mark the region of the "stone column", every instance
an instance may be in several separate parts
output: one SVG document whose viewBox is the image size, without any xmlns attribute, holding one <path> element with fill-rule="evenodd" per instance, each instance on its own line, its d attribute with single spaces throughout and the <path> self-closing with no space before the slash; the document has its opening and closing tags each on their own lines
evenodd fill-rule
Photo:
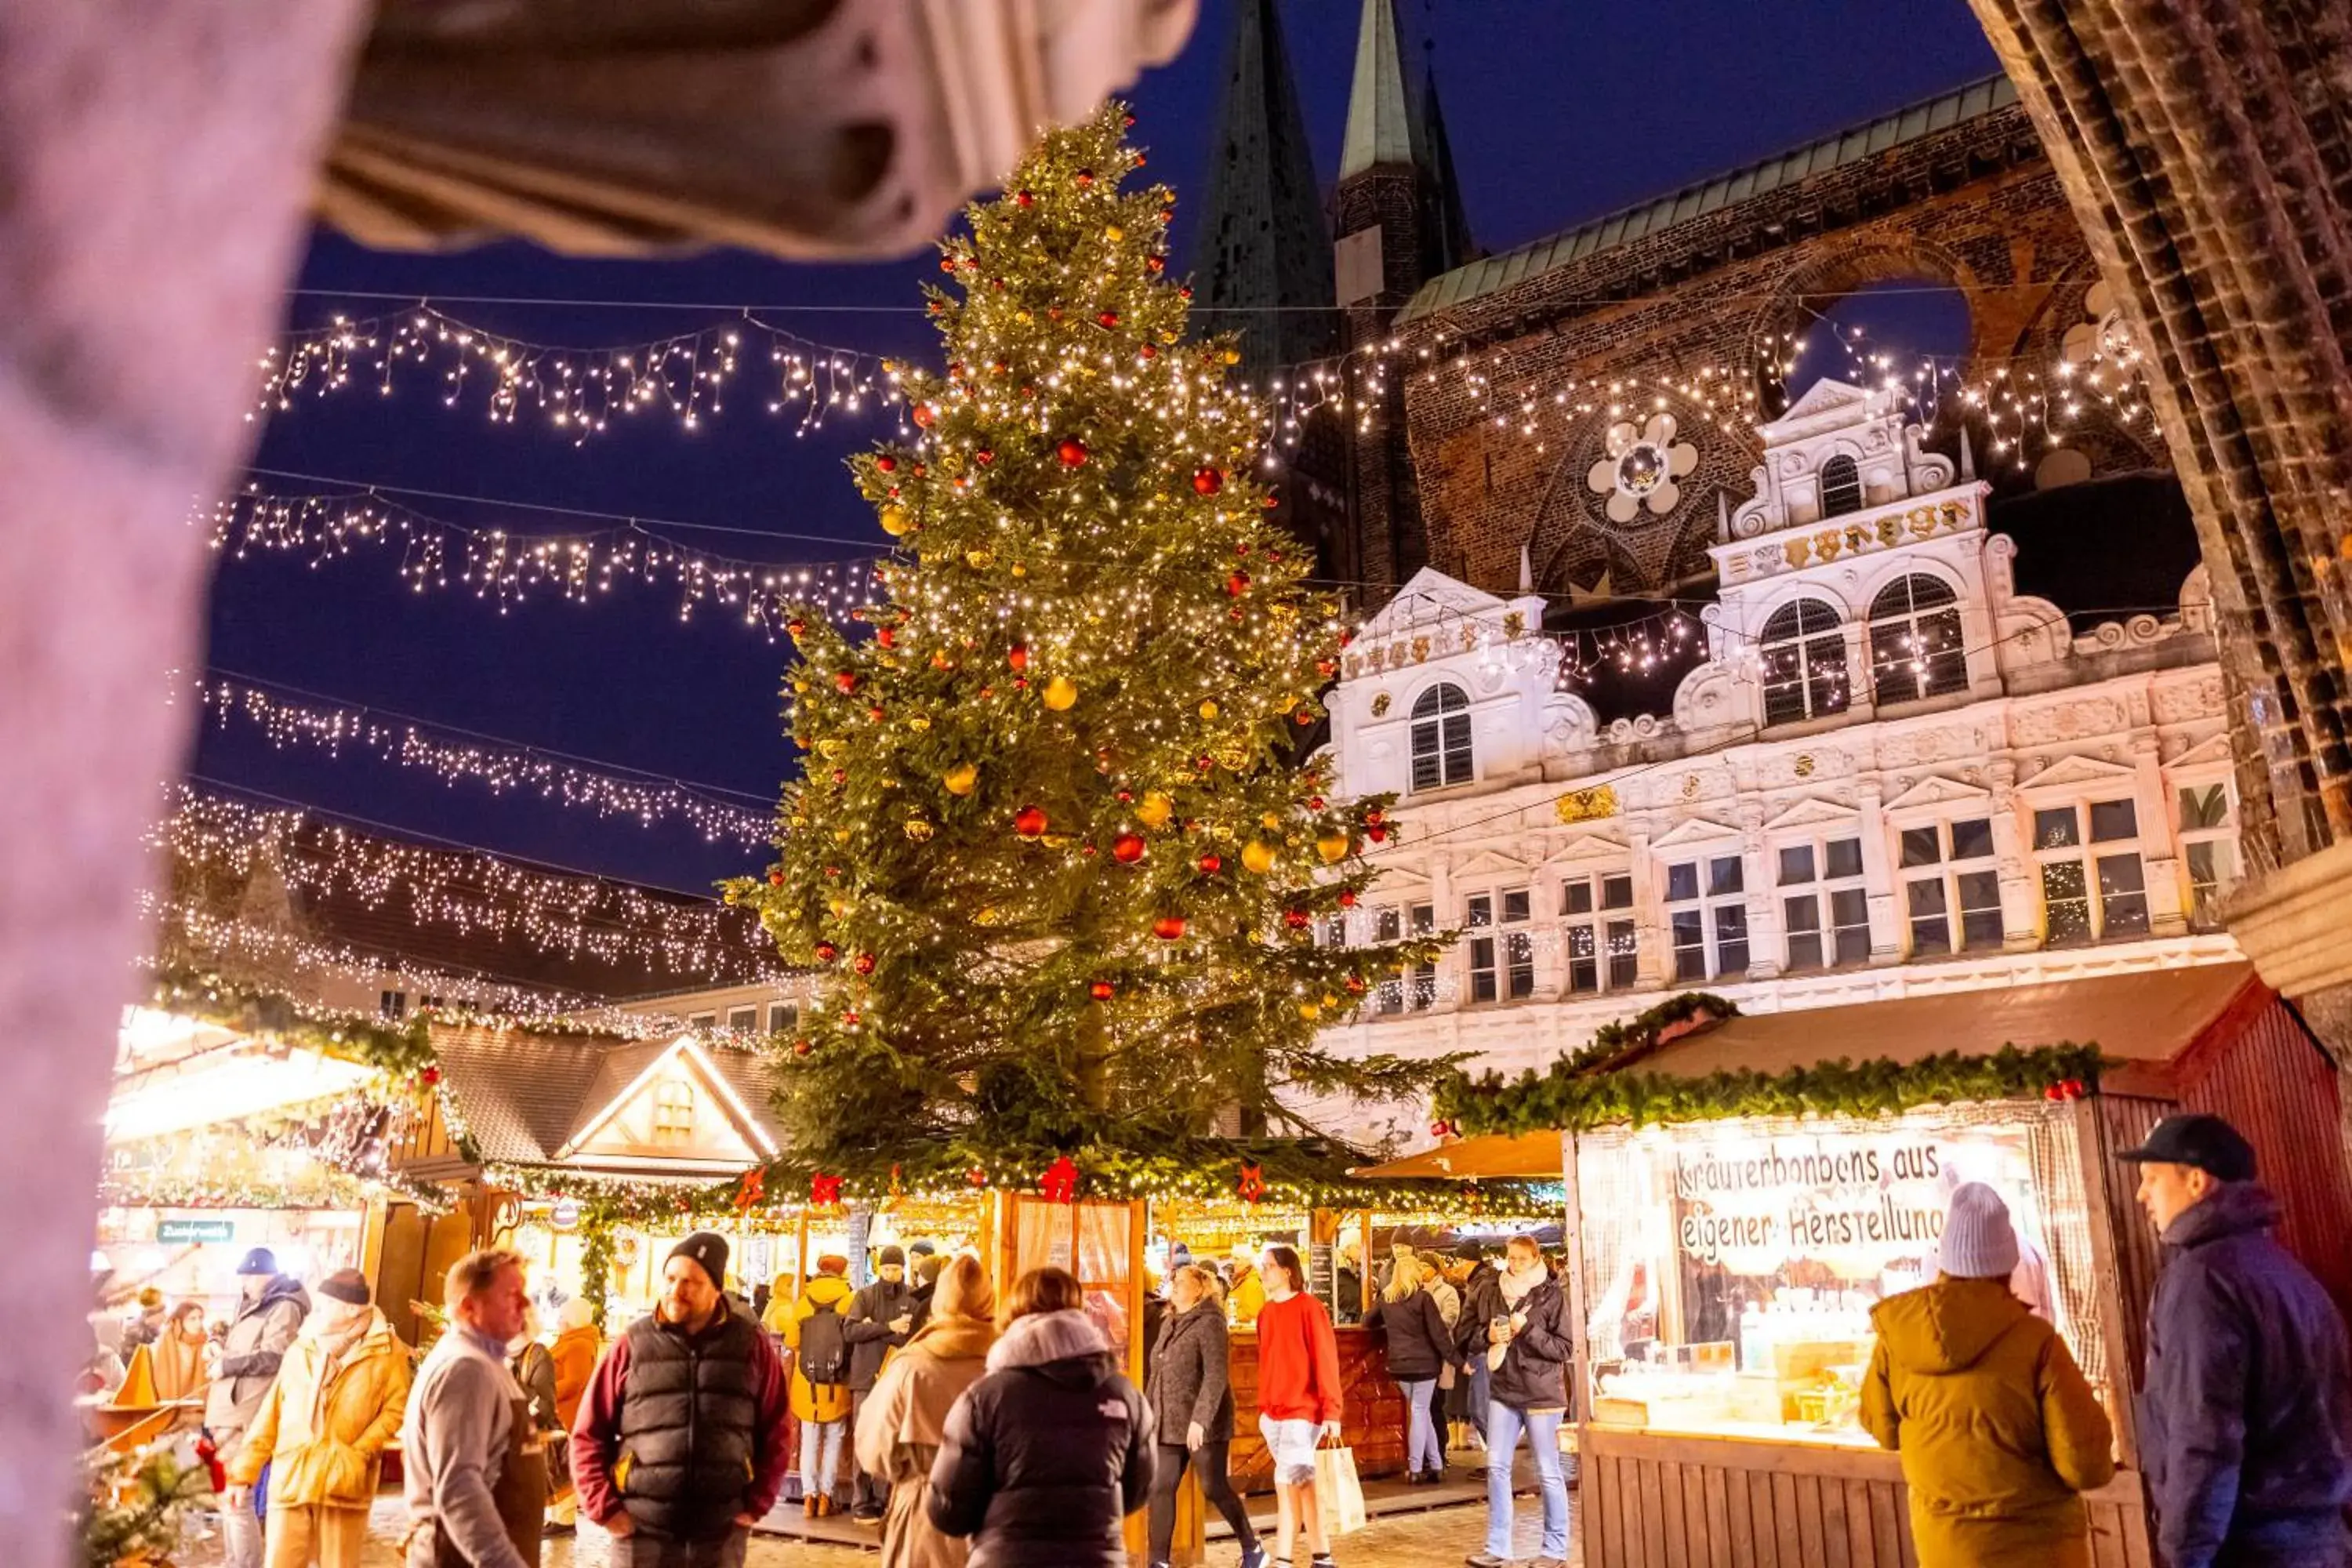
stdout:
<svg viewBox="0 0 2352 1568">
<path fill-rule="evenodd" d="M 1856 791 L 1871 945 L 1870 964 L 1874 967 L 1901 963 L 1903 932 L 1902 915 L 1895 904 L 1900 892 L 1889 850 L 1889 831 L 1883 814 L 1883 788 L 1875 778 L 1860 781 Z M 1957 925 L 1958 910 L 1951 915 Z"/>
<path fill-rule="evenodd" d="M 1451 1010 L 1466 1003 L 1468 967 L 1467 943 L 1471 937 L 1466 934 L 1439 959 L 1435 983 L 1438 993 L 1431 1001 L 1433 1010 Z M 1430 900 L 1436 929 L 1442 931 L 1463 927 L 1465 913 L 1457 905 L 1452 887 L 1448 858 L 1443 850 L 1429 851 Z M 1450 1000 L 1444 994 L 1450 981 L 1454 994 Z M 1487 935 L 1495 934 L 1490 927 Z"/>
<path fill-rule="evenodd" d="M 1664 988 L 1671 972 L 1671 941 L 1664 911 L 1662 881 L 1651 847 L 1654 825 L 1646 819 L 1629 819 L 1630 867 L 1633 896 L 1633 917 L 1636 924 L 1637 952 L 1636 987 L 1645 992 Z"/>
<path fill-rule="evenodd" d="M 0 1207 L 11 1223 L 0 1327 L 12 1363 L 0 1447 L 0 1561 L 17 1568 L 62 1568 L 83 1432 L 69 1400 L 71 1379 L 91 1350 L 81 1294 L 93 1237 L 100 1130 L 121 1010 L 141 985 L 131 963 L 152 941 L 138 902 L 157 869 L 142 840 L 183 760 L 191 710 L 169 705 L 168 671 L 199 668 L 208 550 L 190 509 L 226 489 L 247 447 L 255 360 L 281 313 L 322 146 L 338 110 L 362 12 L 354 0 L 194 0 L 162 6 L 108 0 L 27 0 L 0 19 L 0 1001 L 7 1091 L 0 1105 Z"/>
<path fill-rule="evenodd" d="M 2172 804 L 2161 767 L 2158 738 L 2152 729 L 2136 732 L 2130 740 L 2135 769 L 2134 804 L 2140 843 L 2152 936 L 2175 937 L 2188 933 L 2185 886 L 2172 817 Z"/>
<path fill-rule="evenodd" d="M 1765 839 L 1761 801 L 1742 801 L 1738 808 L 1743 870 L 1744 898 L 1748 917 L 1748 963 L 1746 978 L 1761 981 L 1776 978 L 1786 966 L 1786 940 L 1780 902 Z M 1822 911 L 1825 942 L 1827 938 L 1827 909 Z"/>
<path fill-rule="evenodd" d="M 2016 771 L 2013 762 L 1995 761 L 1988 770 L 1992 797 L 1990 825 L 2000 890 L 2004 952 L 2031 952 L 2041 944 L 2038 876 L 2026 847 L 2030 844 L 2023 805 L 2015 795 Z M 1960 916 L 1955 910 L 1950 917 L 1957 922 Z"/>
</svg>

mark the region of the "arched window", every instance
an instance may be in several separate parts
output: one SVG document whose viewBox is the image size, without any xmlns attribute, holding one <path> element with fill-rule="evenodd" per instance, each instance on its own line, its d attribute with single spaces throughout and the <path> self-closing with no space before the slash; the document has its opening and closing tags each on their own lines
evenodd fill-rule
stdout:
<svg viewBox="0 0 2352 1568">
<path fill-rule="evenodd" d="M 1853 457 L 1841 454 L 1831 458 L 1821 466 L 1818 481 L 1822 517 L 1831 517 L 1861 510 L 1864 499 L 1857 465 Z"/>
<path fill-rule="evenodd" d="M 1423 791 L 1472 782 L 1473 774 L 1471 724 L 1466 696 L 1461 688 L 1449 682 L 1433 687 L 1414 702 L 1412 725 L 1412 790 Z"/>
<path fill-rule="evenodd" d="M 1845 642 L 1841 614 L 1826 600 L 1804 597 L 1781 607 L 1766 621 L 1760 640 L 1766 725 L 1811 719 L 1845 710 L 1850 701 Z"/>
<path fill-rule="evenodd" d="M 1953 589 L 1936 577 L 1916 574 L 1895 580 L 1874 597 L 1870 611 L 1870 647 L 1876 702 L 1883 705 L 1966 689 L 1968 679 L 1961 618 Z"/>
</svg>

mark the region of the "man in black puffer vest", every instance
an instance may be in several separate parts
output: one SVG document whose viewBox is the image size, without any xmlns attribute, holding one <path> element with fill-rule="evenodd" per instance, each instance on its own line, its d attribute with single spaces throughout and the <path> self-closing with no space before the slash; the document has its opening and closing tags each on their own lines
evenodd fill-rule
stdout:
<svg viewBox="0 0 2352 1568">
<path fill-rule="evenodd" d="M 787 1387 L 782 1363 L 765 1332 L 722 1295 L 729 1244 L 716 1234 L 701 1232 L 688 1237 L 670 1253 L 655 1313 L 635 1322 L 606 1350 L 583 1399 L 570 1450 L 581 1510 L 614 1535 L 612 1568 L 740 1568 L 751 1526 L 775 1504 L 786 1467 Z"/>
</svg>

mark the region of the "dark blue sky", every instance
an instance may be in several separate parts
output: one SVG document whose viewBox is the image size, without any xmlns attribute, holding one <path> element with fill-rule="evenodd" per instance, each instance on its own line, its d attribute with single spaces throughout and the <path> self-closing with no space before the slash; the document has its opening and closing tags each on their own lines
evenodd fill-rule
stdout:
<svg viewBox="0 0 2352 1568">
<path fill-rule="evenodd" d="M 1407 33 L 1436 40 L 1434 59 L 1471 224 L 1480 244 L 1497 250 L 1992 72 L 1995 62 L 1963 0 L 1813 0 L 1798 6 L 1740 0 L 1407 0 Z M 576 753 L 767 795 L 790 766 L 777 713 L 784 650 L 718 613 L 679 626 L 674 596 L 641 588 L 584 609 L 549 597 L 505 615 L 457 594 L 418 596 L 398 584 L 390 559 L 363 555 L 317 569 L 286 559 L 225 565 L 215 590 L 211 658 L 217 667 Z M 618 426 L 581 450 L 538 421 L 492 427 L 478 408 L 445 409 L 430 378 L 410 374 L 389 399 L 362 389 L 303 403 L 271 420 L 256 461 L 275 468 L 485 498 L 841 538 L 844 552 L 874 548 L 881 537 L 841 470 L 840 458 L 883 426 L 852 419 L 804 438 L 748 395 L 691 435 L 665 416 Z M 289 325 L 386 309 L 350 290 L 436 298 L 451 312 L 530 341 L 594 345 L 646 341 L 714 319 L 705 312 L 454 302 L 457 296 L 767 305 L 767 316 L 814 337 L 877 353 L 925 351 L 917 292 L 932 257 L 856 267 L 794 266 L 732 252 L 636 263 L 572 261 L 514 244 L 441 258 L 376 253 L 320 235 L 287 307 Z M 195 760 L 199 774 L 402 829 L 691 890 L 750 863 L 681 829 L 650 830 L 367 762 L 276 752 L 242 727 L 206 732 Z M 1131 90 L 1152 174 L 1177 188 L 1181 265 L 1210 137 L 1230 10 L 1225 0 L 1209 0 L 1185 53 Z M 1295 0 L 1284 15 L 1318 170 L 1331 177 L 1344 121 L 1360 0 Z M 447 501 L 416 503 L 451 520 L 548 531 L 556 521 Z M 713 537 L 714 549 L 780 563 L 822 558 L 821 545 Z M 315 489 L 265 478 L 265 489 Z"/>
</svg>

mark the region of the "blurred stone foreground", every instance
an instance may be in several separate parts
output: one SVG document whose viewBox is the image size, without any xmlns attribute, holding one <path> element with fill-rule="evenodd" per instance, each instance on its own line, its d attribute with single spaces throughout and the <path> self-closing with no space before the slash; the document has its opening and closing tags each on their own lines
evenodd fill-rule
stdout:
<svg viewBox="0 0 2352 1568">
<path fill-rule="evenodd" d="M 227 485 L 247 449 L 254 360 L 275 327 L 313 212 L 372 246 L 424 247 L 517 234 L 566 253 L 612 255 L 719 242 L 794 258 L 877 257 L 918 247 L 1051 121 L 1075 121 L 1187 38 L 1196 0 L 412 0 L 20 1 L 0 9 L 0 1012 L 6 1024 L 0 1146 L 40 1154 L 0 1163 L 0 1212 L 10 1215 L 0 1319 L 11 1375 L 0 1397 L 0 1564 L 64 1568 L 63 1512 L 82 1437 L 66 1394 L 89 1344 L 82 1308 L 105 1098 L 120 1012 L 139 987 L 131 960 L 150 946 L 138 903 L 154 868 L 142 838 L 182 761 L 193 712 L 167 706 L 168 672 L 197 667 L 206 575 L 205 535 L 187 520 Z"/>
</svg>

